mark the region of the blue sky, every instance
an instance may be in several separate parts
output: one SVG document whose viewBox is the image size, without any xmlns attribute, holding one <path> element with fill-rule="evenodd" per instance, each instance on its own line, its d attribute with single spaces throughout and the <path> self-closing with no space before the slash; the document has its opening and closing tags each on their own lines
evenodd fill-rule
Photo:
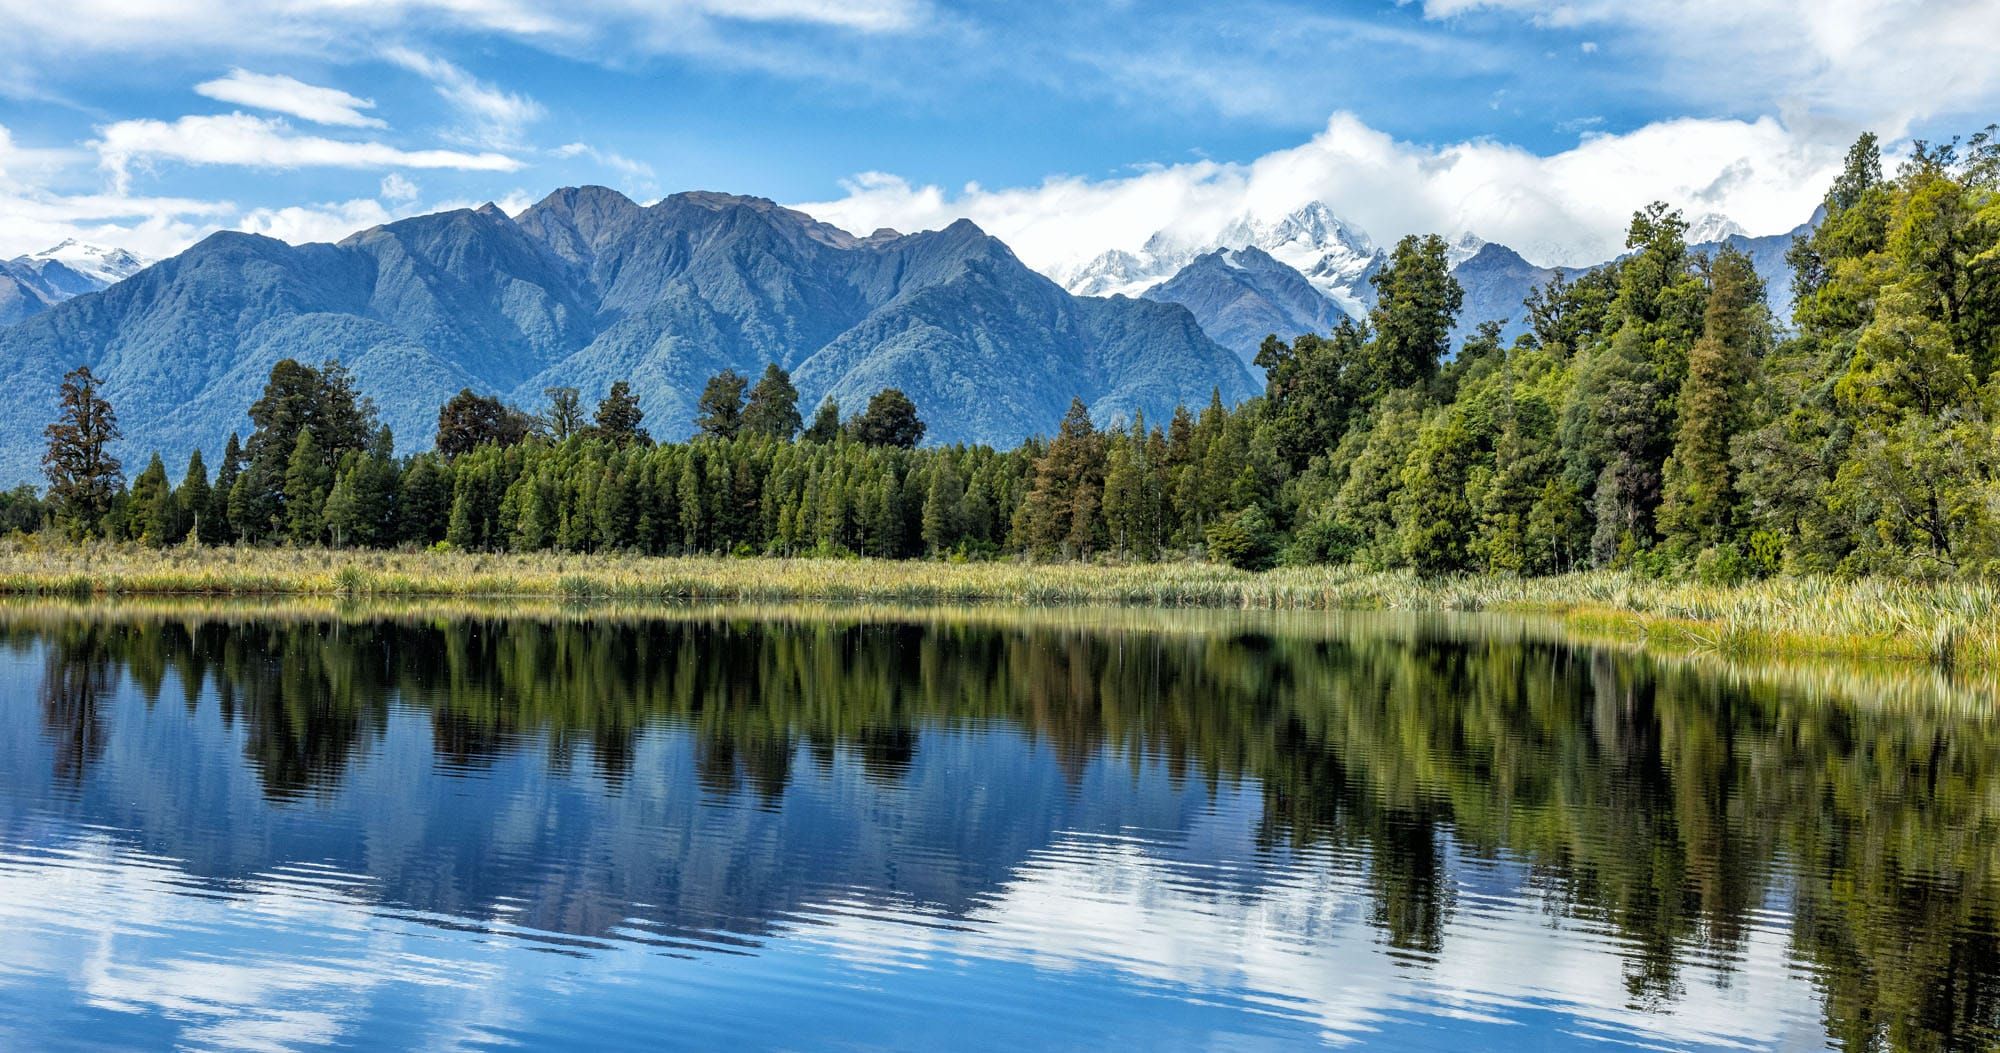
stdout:
<svg viewBox="0 0 2000 1053">
<path fill-rule="evenodd" d="M 1415 230 L 1474 231 L 1548 262 L 1586 262 L 1615 248 L 1624 215 L 1654 196 L 1767 233 L 1802 221 L 1855 132 L 1943 136 L 1989 123 L 2000 88 L 1989 41 L 2000 37 L 2000 5 L 1988 0 L 1497 0 L 1017 3 L 928 0 L 575 0 L 557 6 L 506 0 L 77 1 L 0 0 L 0 19 L 14 28 L 0 44 L 0 255 L 32 250 L 70 235 L 163 255 L 220 226 L 300 240 L 329 238 L 401 215 L 492 199 L 517 207 L 562 184 L 604 182 L 645 201 L 681 189 L 722 189 L 794 202 L 848 227 L 928 227 L 968 214 L 1047 270 L 1171 227 L 1199 230 L 1240 214 L 1275 215 L 1319 196 L 1381 241 Z"/>
</svg>

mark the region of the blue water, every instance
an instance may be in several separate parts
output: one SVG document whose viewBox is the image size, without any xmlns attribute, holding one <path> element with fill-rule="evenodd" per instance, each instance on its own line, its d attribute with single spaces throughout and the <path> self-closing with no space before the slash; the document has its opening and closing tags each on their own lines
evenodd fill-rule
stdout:
<svg viewBox="0 0 2000 1053">
<path fill-rule="evenodd" d="M 13 616 L 0 659 L 0 1048 L 1063 1048 L 1262 1049 L 1324 1044 L 1423 1049 L 1982 1048 L 1996 1040 L 1996 738 L 1988 720 L 1913 714 L 1548 643 L 1468 632 L 1203 626 L 1019 626 L 940 615 L 683 616 L 663 621 L 228 618 L 46 613 Z"/>
</svg>

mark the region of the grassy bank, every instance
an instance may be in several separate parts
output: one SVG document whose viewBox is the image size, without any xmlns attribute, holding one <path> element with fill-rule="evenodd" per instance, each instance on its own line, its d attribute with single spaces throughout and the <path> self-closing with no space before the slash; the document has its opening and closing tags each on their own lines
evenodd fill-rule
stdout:
<svg viewBox="0 0 2000 1053">
<path fill-rule="evenodd" d="M 1297 610 L 1355 609 L 1541 612 L 1558 615 L 1580 631 L 1732 656 L 1789 655 L 1924 661 L 1948 668 L 2000 668 L 2000 589 L 1980 584 L 1798 578 L 1727 587 L 1648 581 L 1621 573 L 1597 572 L 1536 579 L 1466 578 L 1426 582 L 1409 575 L 1338 568 L 1286 568 L 1258 575 L 1199 563 L 1117 566 L 999 562 L 961 565 L 863 560 L 670 558 L 216 548 L 145 549 L 133 546 L 44 547 L 0 541 L 0 593 L 21 596 L 308 596 L 374 598 L 482 597 L 649 603 L 706 600 L 761 602 L 816 600 L 918 604 L 997 603 L 1033 606 L 1099 605 Z"/>
</svg>

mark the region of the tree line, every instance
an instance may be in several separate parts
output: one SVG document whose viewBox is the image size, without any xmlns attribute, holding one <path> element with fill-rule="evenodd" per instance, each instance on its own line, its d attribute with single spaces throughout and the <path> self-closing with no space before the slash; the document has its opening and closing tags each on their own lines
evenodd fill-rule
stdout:
<svg viewBox="0 0 2000 1053">
<path fill-rule="evenodd" d="M 1786 327 L 1767 310 L 1763 280 L 1741 251 L 1692 252 L 1681 214 L 1657 202 L 1633 214 L 1623 258 L 1576 275 L 1559 272 L 1522 303 L 1527 333 L 1503 346 L 1500 322 L 1485 322 L 1451 355 L 1462 298 L 1441 237 L 1404 237 L 1375 276 L 1376 306 L 1328 334 L 1266 340 L 1256 359 L 1268 380 L 1262 397 L 1101 426 L 1075 401 L 1054 436 L 1004 451 L 965 445 L 919 447 L 925 425 L 904 393 L 884 389 L 850 420 L 829 400 L 806 422 L 788 374 L 773 364 L 755 382 L 728 370 L 707 382 L 689 442 L 652 443 L 638 402 L 621 381 L 587 419 L 575 389 L 553 388 L 536 415 L 465 390 L 441 408 L 433 450 L 400 458 L 343 366 L 280 362 L 251 412 L 250 439 L 229 441 L 212 480 L 199 452 L 176 487 L 156 456 L 127 489 L 105 447 L 118 428 L 88 369 L 65 378 L 62 417 L 49 431 L 47 499 L 20 490 L 0 498 L 0 529 L 53 518 L 74 536 L 351 546 L 448 545 L 472 549 L 1148 560 L 1205 556 L 1256 569 L 1283 562 L 1533 575 L 1604 566 L 1728 581 L 1783 572 L 1983 576 L 2000 573 L 2000 384 L 2000 147 L 1991 129 L 1963 141 L 1919 144 L 1891 176 L 1871 135 L 1855 143 L 1813 229 L 1790 247 L 1794 314 Z"/>
</svg>

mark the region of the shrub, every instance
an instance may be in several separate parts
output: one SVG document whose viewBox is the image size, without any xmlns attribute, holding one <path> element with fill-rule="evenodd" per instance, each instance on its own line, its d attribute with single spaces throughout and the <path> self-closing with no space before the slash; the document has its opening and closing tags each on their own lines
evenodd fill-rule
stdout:
<svg viewBox="0 0 2000 1053">
<path fill-rule="evenodd" d="M 1205 534 L 1209 557 L 1240 569 L 1258 571 L 1268 569 L 1275 562 L 1276 544 L 1268 517 L 1259 506 L 1252 505 L 1209 527 Z"/>
</svg>

